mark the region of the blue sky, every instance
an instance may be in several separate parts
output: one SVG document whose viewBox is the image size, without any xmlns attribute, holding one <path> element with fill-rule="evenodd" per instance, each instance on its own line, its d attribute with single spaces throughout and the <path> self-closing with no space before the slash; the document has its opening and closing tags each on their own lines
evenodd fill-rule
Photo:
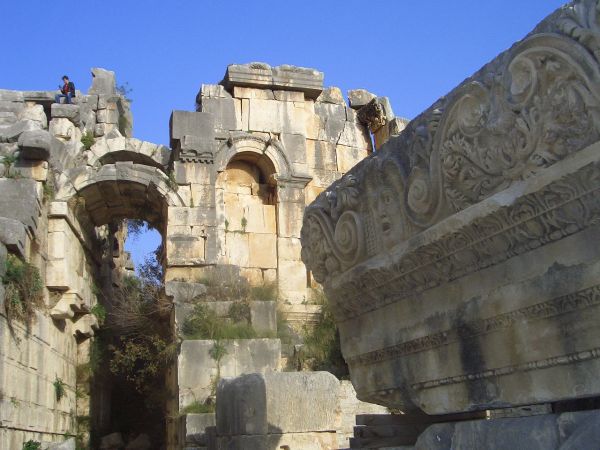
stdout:
<svg viewBox="0 0 600 450">
<path fill-rule="evenodd" d="M 555 0 L 489 0 L 421 1 L 295 0 L 163 1 L 103 0 L 51 1 L 3 0 L 0 5 L 0 38 L 3 43 L 0 88 L 26 90 L 54 90 L 63 74 L 68 74 L 80 90 L 87 91 L 91 83 L 90 68 L 96 66 L 114 70 L 120 83 L 127 82 L 132 89 L 135 137 L 157 143 L 168 144 L 168 118 L 174 109 L 193 110 L 196 95 L 202 83 L 216 83 L 222 79 L 227 64 L 260 61 L 273 65 L 290 64 L 317 68 L 325 73 L 325 84 L 340 87 L 344 93 L 349 89 L 364 88 L 390 99 L 396 115 L 412 118 L 501 52 L 526 35 L 541 20 L 565 2 Z M 142 237 L 136 243 L 137 254 L 147 251 L 146 239 Z"/>
</svg>

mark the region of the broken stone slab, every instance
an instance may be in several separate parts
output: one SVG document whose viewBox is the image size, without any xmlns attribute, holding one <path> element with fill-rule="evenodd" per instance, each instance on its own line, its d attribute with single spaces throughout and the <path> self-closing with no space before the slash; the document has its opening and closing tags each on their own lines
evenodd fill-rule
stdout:
<svg viewBox="0 0 600 450">
<path fill-rule="evenodd" d="M 429 426 L 419 437 L 415 444 L 415 450 L 432 450 L 485 449 L 517 449 L 521 448 L 529 450 L 575 450 L 591 448 L 590 443 L 597 443 L 600 438 L 600 410 L 595 410 L 583 411 L 525 417 L 440 423 Z"/>
<path fill-rule="evenodd" d="M 316 100 L 316 102 L 329 103 L 343 105 L 345 105 L 345 101 L 343 95 L 341 91 L 338 87 L 329 87 L 325 88 Z"/>
<path fill-rule="evenodd" d="M 20 158 L 34 160 L 48 160 L 53 143 L 54 137 L 48 132 L 44 130 L 36 130 L 32 131 L 26 131 L 20 135 L 18 141 Z"/>
<path fill-rule="evenodd" d="M 41 192 L 38 188 L 37 181 L 30 179 L 10 179 L 4 178 L 0 180 L 0 210 L 0 217 L 4 217 L 17 220 L 23 224 L 35 234 L 40 213 L 40 202 Z"/>
<path fill-rule="evenodd" d="M 0 101 L 19 102 L 23 102 L 24 100 L 23 92 L 21 91 L 16 91 L 10 90 L 0 89 Z"/>
<path fill-rule="evenodd" d="M 21 134 L 26 131 L 37 130 L 41 129 L 41 125 L 39 122 L 31 120 L 23 120 L 15 123 L 15 124 L 7 126 L 0 126 L 0 143 L 5 142 L 16 142 Z"/>
<path fill-rule="evenodd" d="M 353 109 L 359 109 L 368 104 L 372 100 L 378 96 L 364 89 L 355 89 L 353 90 L 349 90 L 348 93 L 349 106 Z"/>
<path fill-rule="evenodd" d="M 229 65 L 222 83 L 230 92 L 236 86 L 297 91 L 304 92 L 306 97 L 314 99 L 318 97 L 323 89 L 323 73 L 314 69 L 285 65 L 276 67 L 272 67 L 264 63 L 251 63 L 240 65 Z"/>
<path fill-rule="evenodd" d="M 116 84 L 115 73 L 111 71 L 101 68 L 92 68 L 91 71 L 93 79 L 92 80 L 92 85 L 88 91 L 88 94 L 92 94 L 107 95 L 111 96 L 116 94 Z"/>
<path fill-rule="evenodd" d="M 262 374 L 251 374 L 232 379 L 222 379 L 217 388 L 217 436 L 258 435 L 328 431 L 336 429 L 339 380 L 329 372 L 275 372 Z"/>
<path fill-rule="evenodd" d="M 13 253 L 15 253 L 21 256 L 25 256 L 25 246 L 27 242 L 27 234 L 25 226 L 20 221 L 4 217 L 0 217 L 0 243 L 7 248 Z M 0 210 L 0 216 L 2 213 Z"/>
</svg>

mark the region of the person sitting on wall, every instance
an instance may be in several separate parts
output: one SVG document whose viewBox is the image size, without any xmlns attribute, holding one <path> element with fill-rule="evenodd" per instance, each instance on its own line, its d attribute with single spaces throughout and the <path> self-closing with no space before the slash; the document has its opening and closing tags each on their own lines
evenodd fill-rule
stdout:
<svg viewBox="0 0 600 450">
<path fill-rule="evenodd" d="M 61 103 L 60 99 L 64 97 L 66 99 L 65 102 L 66 104 L 70 104 L 72 99 L 75 95 L 75 88 L 74 83 L 70 81 L 68 76 L 64 75 L 62 78 L 64 85 L 62 86 L 59 85 L 59 89 L 61 90 L 61 94 L 57 94 L 55 97 L 55 103 Z"/>
</svg>

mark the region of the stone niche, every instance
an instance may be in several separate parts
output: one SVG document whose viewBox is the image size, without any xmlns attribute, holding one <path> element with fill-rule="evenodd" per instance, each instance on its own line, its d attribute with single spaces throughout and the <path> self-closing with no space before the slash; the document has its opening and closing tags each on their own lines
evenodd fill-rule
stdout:
<svg viewBox="0 0 600 450">
<path fill-rule="evenodd" d="M 599 64 L 600 32 L 596 2 L 586 0 L 568 4 L 539 24 L 531 34 L 477 72 L 407 125 L 406 129 L 335 182 L 306 209 L 302 231 L 302 259 L 331 298 L 344 352 L 359 399 L 417 413 L 441 414 L 554 402 L 600 395 L 600 327 L 600 196 L 600 69 Z"/>
</svg>

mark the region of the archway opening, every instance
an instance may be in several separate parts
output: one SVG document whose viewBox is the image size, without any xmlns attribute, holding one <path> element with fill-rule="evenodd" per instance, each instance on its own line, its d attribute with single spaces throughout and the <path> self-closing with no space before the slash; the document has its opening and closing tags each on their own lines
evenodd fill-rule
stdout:
<svg viewBox="0 0 600 450">
<path fill-rule="evenodd" d="M 277 191 L 276 170 L 271 160 L 263 154 L 252 152 L 242 152 L 235 155 L 229 162 L 217 181 L 217 190 L 222 192 L 222 202 L 218 203 L 217 207 L 223 218 L 222 239 L 224 246 L 224 264 L 239 267 L 241 275 L 253 285 L 275 284 L 277 279 Z"/>
<path fill-rule="evenodd" d="M 105 312 L 104 323 L 89 343 L 90 360 L 93 370 L 86 382 L 90 398 L 90 427 L 92 448 L 97 448 L 102 437 L 115 432 L 120 433 L 126 444 L 136 439 L 148 440 L 159 449 L 166 444 L 167 407 L 168 393 L 166 375 L 175 354 L 171 325 L 171 303 L 164 294 L 164 266 L 163 245 L 166 228 L 168 200 L 154 183 L 144 184 L 122 179 L 97 181 L 82 188 L 71 201 L 80 223 L 87 223 L 102 243 L 101 269 L 97 277 L 98 301 Z"/>
</svg>

